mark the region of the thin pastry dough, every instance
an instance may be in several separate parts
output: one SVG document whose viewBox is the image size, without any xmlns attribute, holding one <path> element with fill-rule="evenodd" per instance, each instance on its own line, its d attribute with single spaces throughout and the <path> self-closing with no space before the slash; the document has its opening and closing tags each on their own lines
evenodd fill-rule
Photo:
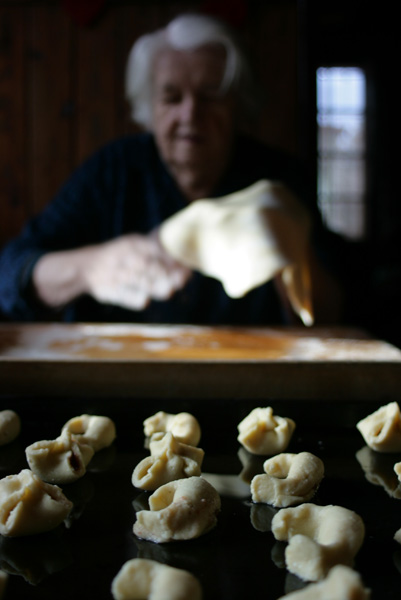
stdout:
<svg viewBox="0 0 401 600">
<path fill-rule="evenodd" d="M 177 260 L 189 267 L 221 281 L 227 294 L 235 299 L 240 297 L 276 276 L 281 275 L 283 284 L 293 308 L 306 325 L 312 325 L 314 321 L 311 293 L 310 271 L 307 256 L 307 249 L 310 227 L 310 219 L 306 210 L 288 188 L 278 182 L 261 180 L 247 188 L 221 198 L 197 200 L 165 221 L 160 228 L 160 240 L 164 248 Z"/>
</svg>

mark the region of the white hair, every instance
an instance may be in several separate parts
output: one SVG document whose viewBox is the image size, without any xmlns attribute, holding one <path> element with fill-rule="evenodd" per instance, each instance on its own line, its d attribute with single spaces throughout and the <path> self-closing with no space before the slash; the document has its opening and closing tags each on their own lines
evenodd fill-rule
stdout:
<svg viewBox="0 0 401 600">
<path fill-rule="evenodd" d="M 154 58 L 160 50 L 167 48 L 186 51 L 191 51 L 206 45 L 215 44 L 221 45 L 225 49 L 226 55 L 225 70 L 221 84 L 221 92 L 233 91 L 236 97 L 241 119 L 245 119 L 254 113 L 257 106 L 257 93 L 248 63 L 241 49 L 232 32 L 222 23 L 216 19 L 208 16 L 195 14 L 188 14 L 176 17 L 164 28 L 142 36 L 135 42 L 129 54 L 126 71 L 126 95 L 131 107 L 131 115 L 134 121 L 148 129 L 152 129 L 151 82 L 151 77 Z"/>
</svg>

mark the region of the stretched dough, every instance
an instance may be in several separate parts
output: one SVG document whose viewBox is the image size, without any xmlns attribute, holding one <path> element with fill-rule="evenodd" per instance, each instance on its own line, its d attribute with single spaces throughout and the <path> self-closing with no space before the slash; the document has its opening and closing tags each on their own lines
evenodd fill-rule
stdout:
<svg viewBox="0 0 401 600">
<path fill-rule="evenodd" d="M 306 253 L 310 224 L 309 216 L 306 210 L 285 186 L 277 182 L 261 180 L 247 188 L 219 199 L 202 199 L 194 202 L 165 221 L 160 228 L 160 240 L 163 246 L 175 259 L 192 268 L 221 281 L 227 294 L 234 298 L 242 297 L 251 290 L 280 274 L 291 305 L 306 325 L 312 325 L 314 320 L 311 299 L 310 276 Z"/>
</svg>

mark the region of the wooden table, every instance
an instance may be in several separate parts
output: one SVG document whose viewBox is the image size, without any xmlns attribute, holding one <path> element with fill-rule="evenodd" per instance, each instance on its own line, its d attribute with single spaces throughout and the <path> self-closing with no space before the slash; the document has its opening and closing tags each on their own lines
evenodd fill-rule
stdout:
<svg viewBox="0 0 401 600">
<path fill-rule="evenodd" d="M 401 350 L 383 341 L 372 339 L 363 331 L 344 328 L 251 328 L 110 324 L 22 324 L 0 323 L 0 385 L 2 395 L 89 396 L 118 396 L 137 398 L 181 398 L 324 399 L 347 400 L 363 399 L 386 400 L 399 398 L 401 378 Z"/>
</svg>

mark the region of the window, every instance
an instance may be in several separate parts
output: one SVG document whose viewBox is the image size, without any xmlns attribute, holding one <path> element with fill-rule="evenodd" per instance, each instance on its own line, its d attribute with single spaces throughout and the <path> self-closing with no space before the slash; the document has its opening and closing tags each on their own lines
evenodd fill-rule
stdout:
<svg viewBox="0 0 401 600">
<path fill-rule="evenodd" d="M 317 70 L 317 121 L 318 177 L 317 186 L 318 202 L 324 222 L 330 229 L 354 240 L 363 238 L 366 230 L 366 207 L 365 202 L 366 186 L 366 78 L 363 69 L 356 67 L 322 67 Z"/>
</svg>

